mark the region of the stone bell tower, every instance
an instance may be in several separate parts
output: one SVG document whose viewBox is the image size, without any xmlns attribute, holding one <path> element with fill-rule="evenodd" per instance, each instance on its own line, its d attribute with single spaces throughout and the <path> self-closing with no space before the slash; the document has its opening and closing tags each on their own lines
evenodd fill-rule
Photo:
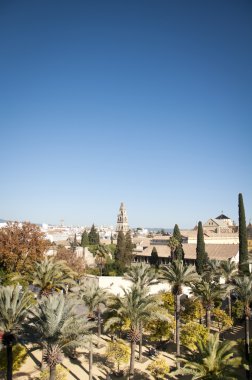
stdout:
<svg viewBox="0 0 252 380">
<path fill-rule="evenodd" d="M 128 221 L 127 213 L 124 205 L 123 202 L 122 202 L 120 206 L 119 213 L 117 218 L 117 222 L 116 231 L 117 232 L 121 231 L 125 233 L 129 230 Z"/>
</svg>

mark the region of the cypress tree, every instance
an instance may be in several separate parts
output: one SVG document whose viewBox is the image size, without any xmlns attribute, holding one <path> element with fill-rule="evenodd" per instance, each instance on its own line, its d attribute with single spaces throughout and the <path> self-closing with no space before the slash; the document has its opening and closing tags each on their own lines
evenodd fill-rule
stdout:
<svg viewBox="0 0 252 380">
<path fill-rule="evenodd" d="M 243 197 L 241 193 L 239 193 L 238 198 L 239 218 L 239 269 L 242 271 L 248 271 L 248 265 L 244 265 L 245 261 L 246 263 L 248 259 L 248 248 L 247 235 L 246 222 L 244 205 L 243 201 Z"/>
<path fill-rule="evenodd" d="M 96 245 L 100 243 L 99 234 L 94 225 L 95 224 L 93 224 L 90 231 L 88 235 L 89 240 L 89 244 L 92 245 Z"/>
<path fill-rule="evenodd" d="M 150 265 L 155 266 L 157 269 L 159 266 L 159 258 L 156 247 L 153 247 L 151 254 L 150 261 Z"/>
<path fill-rule="evenodd" d="M 88 234 L 86 230 L 84 230 L 83 234 L 82 232 L 81 241 L 81 246 L 83 247 L 87 247 L 89 245 L 89 241 Z"/>
<path fill-rule="evenodd" d="M 180 231 L 180 230 L 177 224 L 175 224 L 173 232 L 173 237 L 177 239 L 180 244 L 182 243 L 182 237 Z"/>
<path fill-rule="evenodd" d="M 125 237 L 125 242 L 124 259 L 124 265 L 126 266 L 131 264 L 132 258 L 133 246 L 131 236 L 131 232 L 129 231 L 127 231 Z"/>
<path fill-rule="evenodd" d="M 123 232 L 121 231 L 119 231 L 117 238 L 117 243 L 114 255 L 115 261 L 120 267 L 124 266 L 124 262 L 125 246 L 125 237 Z"/>
<path fill-rule="evenodd" d="M 198 224 L 197 240 L 196 255 L 196 262 L 195 262 L 197 273 L 201 275 L 203 273 L 204 267 L 207 264 L 208 260 L 208 256 L 205 250 L 204 236 L 203 231 L 202 223 L 201 220 Z"/>
<path fill-rule="evenodd" d="M 174 238 L 178 241 L 178 245 L 176 246 L 174 251 L 173 254 L 173 259 L 181 261 L 182 260 L 183 262 L 184 258 L 184 253 L 182 243 L 182 237 L 180 231 L 180 230 L 177 224 L 175 224 L 173 232 L 173 238 Z"/>
<path fill-rule="evenodd" d="M 174 258 L 175 260 L 184 261 L 184 252 L 182 244 L 179 244 L 175 249 L 174 254 Z"/>
</svg>

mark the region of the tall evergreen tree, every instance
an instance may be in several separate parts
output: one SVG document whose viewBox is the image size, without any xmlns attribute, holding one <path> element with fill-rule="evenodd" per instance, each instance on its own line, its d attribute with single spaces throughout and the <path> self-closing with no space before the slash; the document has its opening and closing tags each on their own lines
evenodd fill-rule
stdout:
<svg viewBox="0 0 252 380">
<path fill-rule="evenodd" d="M 133 246 L 131 235 L 131 232 L 129 231 L 128 230 L 125 236 L 125 246 L 124 257 L 124 261 L 125 265 L 130 265 L 132 260 Z"/>
<path fill-rule="evenodd" d="M 89 244 L 89 239 L 88 234 L 86 230 L 84 230 L 83 234 L 82 232 L 81 241 L 81 246 L 83 247 L 87 247 Z"/>
<path fill-rule="evenodd" d="M 150 261 L 151 266 L 153 266 L 157 268 L 159 267 L 159 258 L 156 247 L 153 247 L 151 254 Z"/>
<path fill-rule="evenodd" d="M 182 260 L 183 262 L 184 258 L 184 252 L 182 244 L 180 244 L 175 248 L 174 255 L 174 259 L 177 260 L 181 261 Z"/>
<path fill-rule="evenodd" d="M 173 232 L 173 238 L 177 240 L 178 242 L 178 243 L 174 250 L 173 255 L 173 259 L 176 260 L 180 260 L 178 261 L 184 260 L 184 253 L 182 243 L 182 237 L 180 231 L 180 230 L 177 224 L 175 224 Z"/>
<path fill-rule="evenodd" d="M 117 238 L 117 243 L 114 255 L 115 260 L 119 267 L 120 267 L 124 266 L 124 262 L 125 244 L 125 237 L 123 232 L 121 231 L 119 231 Z"/>
<path fill-rule="evenodd" d="M 198 224 L 197 240 L 196 255 L 196 262 L 195 262 L 197 273 L 201 275 L 203 272 L 204 266 L 207 264 L 208 260 L 208 256 L 205 250 L 204 236 L 203 231 L 202 223 L 201 220 Z"/>
<path fill-rule="evenodd" d="M 173 237 L 177 239 L 180 244 L 182 243 L 182 237 L 180 231 L 180 230 L 177 224 L 175 224 L 173 232 Z"/>
<path fill-rule="evenodd" d="M 90 231 L 88 235 L 89 240 L 89 244 L 91 245 L 95 245 L 100 243 L 99 234 L 97 230 L 94 225 L 95 224 L 93 224 Z"/>
<path fill-rule="evenodd" d="M 248 261 L 248 251 L 247 232 L 246 225 L 245 212 L 242 193 L 241 195 L 241 192 L 238 197 L 239 218 L 239 269 L 242 271 L 248 271 L 248 265 L 243 264 Z"/>
</svg>

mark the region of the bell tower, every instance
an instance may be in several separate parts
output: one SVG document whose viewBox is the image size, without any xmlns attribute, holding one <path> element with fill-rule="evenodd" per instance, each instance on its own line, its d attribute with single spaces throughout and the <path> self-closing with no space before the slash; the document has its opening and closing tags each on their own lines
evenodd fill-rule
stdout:
<svg viewBox="0 0 252 380">
<path fill-rule="evenodd" d="M 117 221 L 116 232 L 117 232 L 121 231 L 125 233 L 129 230 L 128 221 L 127 213 L 123 201 L 120 206 L 119 213 L 117 217 Z"/>
</svg>

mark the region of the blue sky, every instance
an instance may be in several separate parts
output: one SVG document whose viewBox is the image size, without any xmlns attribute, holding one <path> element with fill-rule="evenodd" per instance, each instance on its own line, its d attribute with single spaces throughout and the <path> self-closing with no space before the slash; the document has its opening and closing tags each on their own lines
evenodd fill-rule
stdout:
<svg viewBox="0 0 252 380">
<path fill-rule="evenodd" d="M 0 4 L 0 117 L 1 139 L 1 217 L 6 219 L 29 220 L 36 222 L 58 223 L 63 218 L 66 224 L 82 225 L 97 224 L 115 224 L 120 202 L 125 201 L 131 226 L 160 227 L 172 227 L 176 222 L 182 227 L 193 227 L 197 221 L 215 217 L 222 211 L 237 222 L 238 192 L 243 192 L 247 221 L 252 217 L 251 189 L 252 95 L 252 1 L 220 0 L 136 0 L 92 1 L 40 0 L 20 1 L 2 0 Z"/>
</svg>

